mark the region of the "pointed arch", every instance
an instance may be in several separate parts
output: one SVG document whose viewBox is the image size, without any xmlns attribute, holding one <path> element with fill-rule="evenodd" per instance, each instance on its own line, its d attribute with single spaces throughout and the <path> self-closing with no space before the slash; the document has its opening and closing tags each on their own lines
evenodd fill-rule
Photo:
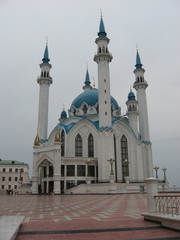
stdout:
<svg viewBox="0 0 180 240">
<path fill-rule="evenodd" d="M 90 133 L 88 137 L 88 157 L 94 157 L 94 139 L 92 134 Z"/>
<path fill-rule="evenodd" d="M 82 157 L 82 148 L 83 150 L 82 145 L 82 138 L 80 134 L 78 133 L 76 137 L 75 138 L 75 156 L 77 157 L 79 157 L 77 156 Z"/>
<path fill-rule="evenodd" d="M 62 129 L 61 134 L 61 156 L 64 156 L 65 154 L 65 133 L 64 129 Z"/>
</svg>

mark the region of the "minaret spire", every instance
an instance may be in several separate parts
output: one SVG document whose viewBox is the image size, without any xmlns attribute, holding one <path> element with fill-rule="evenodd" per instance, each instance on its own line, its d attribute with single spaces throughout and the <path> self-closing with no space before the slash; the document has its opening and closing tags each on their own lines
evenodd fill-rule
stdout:
<svg viewBox="0 0 180 240">
<path fill-rule="evenodd" d="M 85 84 L 83 87 L 84 91 L 91 89 L 92 89 L 92 88 L 91 84 L 88 70 L 88 66 L 87 66 L 85 80 L 84 84 Z"/>
</svg>

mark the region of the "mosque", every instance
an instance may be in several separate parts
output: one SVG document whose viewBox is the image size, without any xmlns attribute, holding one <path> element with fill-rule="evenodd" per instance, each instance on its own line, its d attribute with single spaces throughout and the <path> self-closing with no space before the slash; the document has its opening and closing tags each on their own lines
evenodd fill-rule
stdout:
<svg viewBox="0 0 180 240">
<path fill-rule="evenodd" d="M 32 186 L 32 194 L 47 193 L 61 194 L 65 192 L 69 189 L 85 184 L 89 184 L 94 186 L 106 183 L 133 183 L 143 183 L 145 178 L 153 177 L 152 149 L 149 132 L 147 100 L 146 99 L 146 90 L 148 84 L 144 77 L 144 69 L 138 52 L 137 50 L 135 69 L 134 68 L 135 80 L 133 86 L 137 93 L 134 93 L 131 89 L 128 94 L 126 103 L 127 107 L 126 115 L 121 115 L 121 109 L 116 99 L 111 96 L 110 87 L 110 82 L 109 63 L 112 61 L 113 57 L 109 50 L 108 45 L 110 40 L 107 36 L 102 16 L 100 22 L 98 35 L 95 41 L 97 45 L 97 52 L 94 57 L 94 61 L 97 63 L 98 79 L 98 89 L 91 85 L 88 68 L 86 74 L 82 93 L 74 99 L 67 113 L 64 108 L 60 115 L 59 122 L 48 136 L 47 132 L 48 124 L 48 114 L 49 88 L 53 81 L 50 75 L 50 71 L 51 67 L 48 50 L 48 46 L 46 45 L 42 62 L 40 65 L 41 73 L 37 80 L 39 87 L 39 98 L 38 121 L 37 135 L 34 141 L 33 163 Z"/>
</svg>

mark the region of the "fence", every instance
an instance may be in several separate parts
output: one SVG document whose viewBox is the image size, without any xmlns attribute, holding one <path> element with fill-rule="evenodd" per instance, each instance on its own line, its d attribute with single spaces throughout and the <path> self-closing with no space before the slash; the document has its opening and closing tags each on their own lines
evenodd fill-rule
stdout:
<svg viewBox="0 0 180 240">
<path fill-rule="evenodd" d="M 155 195 L 154 198 L 155 198 L 156 206 L 156 212 L 161 213 L 159 214 L 164 214 L 174 216 L 178 216 L 180 213 L 180 195 Z"/>
</svg>

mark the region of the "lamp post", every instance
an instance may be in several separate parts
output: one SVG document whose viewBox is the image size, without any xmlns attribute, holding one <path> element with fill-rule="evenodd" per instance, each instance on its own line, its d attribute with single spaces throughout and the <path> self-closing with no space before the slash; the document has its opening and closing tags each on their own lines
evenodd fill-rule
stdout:
<svg viewBox="0 0 180 240">
<path fill-rule="evenodd" d="M 115 161 L 115 160 L 111 158 L 112 159 L 106 160 L 110 163 L 111 167 L 110 175 L 113 175 L 114 177 L 113 164 Z"/>
<path fill-rule="evenodd" d="M 167 168 L 162 168 L 162 170 L 164 174 L 164 179 L 163 179 L 166 183 L 167 179 L 166 174 Z"/>
<path fill-rule="evenodd" d="M 89 171 L 89 165 L 91 164 L 91 160 L 88 159 L 86 162 L 87 164 L 87 184 L 91 184 L 91 181 L 89 179 L 89 174 L 90 176 Z"/>
<path fill-rule="evenodd" d="M 155 166 L 154 168 L 156 173 L 156 177 L 158 180 L 158 171 L 159 167 Z"/>
<path fill-rule="evenodd" d="M 113 168 L 113 164 L 115 161 L 115 160 L 111 158 L 112 159 L 107 160 L 110 164 L 110 169 L 111 167 L 110 172 L 110 173 L 109 180 L 110 178 L 110 183 L 114 183 L 115 182 L 115 178 Z"/>
<path fill-rule="evenodd" d="M 123 174 L 123 182 L 127 182 L 128 184 L 129 180 L 129 163 L 128 159 L 126 159 L 122 162 Z"/>
</svg>

